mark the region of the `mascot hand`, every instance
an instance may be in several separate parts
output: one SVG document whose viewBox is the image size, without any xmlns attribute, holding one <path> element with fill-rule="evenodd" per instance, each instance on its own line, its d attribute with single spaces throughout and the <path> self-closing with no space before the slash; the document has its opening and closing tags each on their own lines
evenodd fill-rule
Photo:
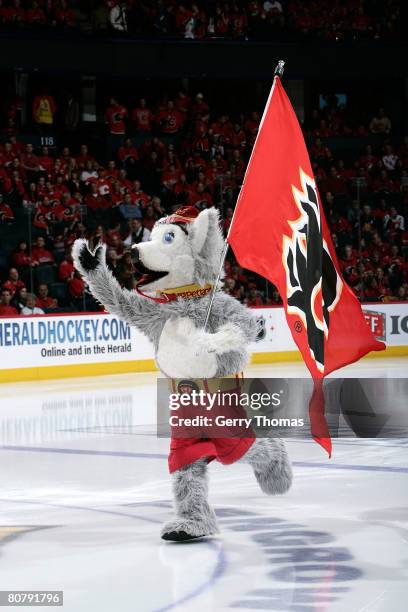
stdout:
<svg viewBox="0 0 408 612">
<path fill-rule="evenodd" d="M 231 351 L 241 350 L 247 343 L 244 334 L 238 326 L 232 323 L 226 323 L 219 328 L 217 332 L 213 333 L 208 333 L 202 330 L 197 330 L 197 336 L 196 341 L 198 348 L 207 350 L 207 352 L 214 352 L 217 354 L 222 354 Z"/>
<path fill-rule="evenodd" d="M 82 240 L 76 253 L 76 256 L 81 266 L 85 272 L 92 272 L 97 268 L 100 263 L 100 258 L 103 252 L 103 248 L 101 244 L 97 246 L 93 252 L 90 251 L 88 245 L 86 241 Z"/>
</svg>

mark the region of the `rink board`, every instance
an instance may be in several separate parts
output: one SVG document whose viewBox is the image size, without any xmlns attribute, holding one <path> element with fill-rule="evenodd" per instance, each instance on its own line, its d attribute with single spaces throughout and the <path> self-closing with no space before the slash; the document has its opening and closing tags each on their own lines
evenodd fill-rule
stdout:
<svg viewBox="0 0 408 612">
<path fill-rule="evenodd" d="M 60 315 L 49 315 L 26 317 L 0 317 L 0 382 L 6 382 L 149 371 L 156 370 L 153 347 L 145 336 L 116 317 L 105 313 L 75 313 Z M 252 363 L 267 363 L 302 360 L 286 323 L 283 307 L 254 309 L 261 322 L 260 338 L 250 346 Z M 378 304 L 363 304 L 366 319 L 376 337 L 387 344 L 386 351 L 370 353 L 369 357 L 398 356 L 408 355 L 408 303 Z"/>
</svg>

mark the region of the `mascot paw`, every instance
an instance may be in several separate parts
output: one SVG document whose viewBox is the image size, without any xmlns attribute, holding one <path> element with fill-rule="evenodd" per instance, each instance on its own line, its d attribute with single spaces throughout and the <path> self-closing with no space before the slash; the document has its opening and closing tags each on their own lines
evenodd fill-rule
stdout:
<svg viewBox="0 0 408 612">
<path fill-rule="evenodd" d="M 245 337 L 241 329 L 236 325 L 232 323 L 226 323 L 220 327 L 218 331 L 215 335 L 217 339 L 217 343 L 221 348 L 224 347 L 224 352 L 228 351 L 241 350 L 243 346 L 245 346 L 247 342 Z"/>
<path fill-rule="evenodd" d="M 214 514 L 213 520 L 204 520 L 179 517 L 172 520 L 165 524 L 162 529 L 161 534 L 162 539 L 169 541 L 183 542 L 216 534 L 219 531 Z"/>
<path fill-rule="evenodd" d="M 100 263 L 100 259 L 103 253 L 103 245 L 98 245 L 95 249 L 93 253 L 90 251 L 88 245 L 86 241 L 81 239 L 76 241 L 73 248 L 73 257 L 76 267 L 82 269 L 85 273 L 94 271 Z"/>
<path fill-rule="evenodd" d="M 214 352 L 218 354 L 222 354 L 231 351 L 238 350 L 242 350 L 242 347 L 246 345 L 246 340 L 240 328 L 236 325 L 232 323 L 226 323 L 220 327 L 216 333 L 208 333 L 198 329 L 196 343 L 199 348 L 208 352 Z"/>
<path fill-rule="evenodd" d="M 80 263 L 84 270 L 88 272 L 96 269 L 100 263 L 99 259 L 99 255 L 102 250 L 102 246 L 98 246 L 92 254 L 87 247 L 82 249 L 80 253 L 79 258 Z"/>
</svg>

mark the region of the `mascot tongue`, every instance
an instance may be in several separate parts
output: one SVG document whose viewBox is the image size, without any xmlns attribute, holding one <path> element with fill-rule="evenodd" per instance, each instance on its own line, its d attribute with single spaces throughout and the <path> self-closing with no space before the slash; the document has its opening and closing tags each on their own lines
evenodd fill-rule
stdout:
<svg viewBox="0 0 408 612">
<path fill-rule="evenodd" d="M 204 296 L 211 292 L 213 286 L 209 283 L 202 287 L 196 283 L 189 285 L 174 288 L 161 291 L 158 297 L 151 296 L 143 292 L 140 287 L 144 285 L 148 279 L 150 275 L 143 275 L 136 285 L 136 291 L 142 296 L 153 300 L 160 303 L 166 303 L 182 298 L 187 299 Z M 183 231 L 187 233 L 185 226 L 194 221 L 198 216 L 200 211 L 195 206 L 183 206 L 170 215 L 159 220 L 157 224 L 177 224 Z"/>
</svg>

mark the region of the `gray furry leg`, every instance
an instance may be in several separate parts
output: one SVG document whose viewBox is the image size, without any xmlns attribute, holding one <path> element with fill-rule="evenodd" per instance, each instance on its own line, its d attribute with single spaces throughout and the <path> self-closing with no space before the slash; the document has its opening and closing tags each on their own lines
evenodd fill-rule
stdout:
<svg viewBox="0 0 408 612">
<path fill-rule="evenodd" d="M 214 534 L 219 531 L 215 514 L 208 502 L 207 460 L 199 460 L 172 473 L 173 483 L 173 489 L 176 517 L 164 525 L 161 534 L 162 539 L 180 542 Z"/>
<path fill-rule="evenodd" d="M 242 461 L 250 464 L 253 469 L 257 480 L 263 492 L 269 495 L 283 494 L 289 490 L 292 482 L 292 470 L 290 462 L 283 440 L 276 438 L 258 438 L 254 443 L 241 460 Z"/>
</svg>

